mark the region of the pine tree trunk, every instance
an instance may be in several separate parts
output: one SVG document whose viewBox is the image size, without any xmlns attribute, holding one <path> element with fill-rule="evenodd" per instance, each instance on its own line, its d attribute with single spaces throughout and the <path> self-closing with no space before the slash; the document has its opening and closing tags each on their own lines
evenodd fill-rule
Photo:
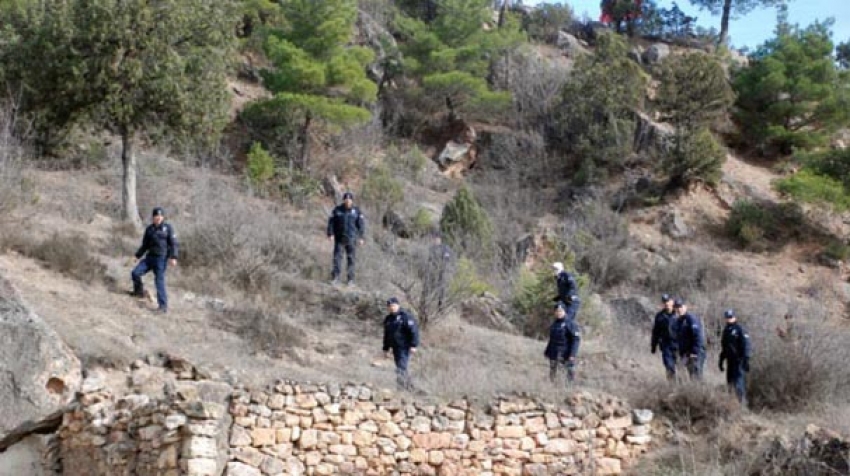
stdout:
<svg viewBox="0 0 850 476">
<path fill-rule="evenodd" d="M 309 132 L 312 121 L 312 114 L 307 110 L 305 120 L 302 128 L 301 135 L 301 142 L 300 158 L 301 169 L 306 171 L 307 169 L 309 157 Z"/>
<path fill-rule="evenodd" d="M 122 139 L 122 159 L 123 179 L 122 183 L 123 219 L 132 224 L 137 230 L 141 231 L 142 227 L 142 223 L 139 215 L 136 197 L 137 179 L 136 161 L 133 149 L 133 136 L 132 132 L 128 130 L 124 130 L 121 135 Z"/>
<path fill-rule="evenodd" d="M 732 0 L 724 0 L 722 11 L 721 20 L 721 24 L 719 36 L 718 41 L 718 45 L 726 45 L 728 40 L 728 34 L 730 15 L 731 14 Z"/>
</svg>

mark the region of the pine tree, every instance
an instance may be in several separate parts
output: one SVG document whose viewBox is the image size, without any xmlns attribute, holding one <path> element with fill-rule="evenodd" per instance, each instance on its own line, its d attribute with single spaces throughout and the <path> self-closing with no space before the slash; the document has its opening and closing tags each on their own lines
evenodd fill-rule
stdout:
<svg viewBox="0 0 850 476">
<path fill-rule="evenodd" d="M 729 23 L 730 19 L 748 14 L 755 9 L 769 7 L 786 5 L 788 0 L 689 0 L 695 5 L 702 9 L 708 10 L 713 15 L 721 15 L 721 20 L 720 31 L 717 43 L 723 45 L 727 43 L 728 37 Z"/>
<path fill-rule="evenodd" d="M 789 154 L 795 149 L 810 149 L 825 142 L 831 132 L 850 123 L 850 77 L 840 72 L 836 66 L 828 23 L 816 23 L 804 29 L 788 26 L 786 34 L 780 29 L 777 37 L 760 46 L 752 57 L 751 66 L 740 71 L 734 81 L 734 88 L 738 95 L 736 119 L 746 137 L 765 155 Z"/>
</svg>

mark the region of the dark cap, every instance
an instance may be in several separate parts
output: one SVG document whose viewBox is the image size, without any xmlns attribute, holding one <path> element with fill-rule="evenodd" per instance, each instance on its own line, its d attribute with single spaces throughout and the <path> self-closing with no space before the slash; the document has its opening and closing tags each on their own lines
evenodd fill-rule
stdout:
<svg viewBox="0 0 850 476">
<path fill-rule="evenodd" d="M 343 200 L 350 199 L 354 200 L 354 196 L 352 192 L 348 191 L 344 193 L 342 197 Z"/>
<path fill-rule="evenodd" d="M 674 303 L 674 307 L 679 308 L 684 306 L 685 305 L 685 301 L 683 299 L 679 298 L 680 299 L 675 299 Z"/>
<path fill-rule="evenodd" d="M 724 317 L 727 319 L 735 318 L 736 317 L 735 312 L 733 309 L 727 309 L 724 313 Z"/>
<path fill-rule="evenodd" d="M 386 303 L 388 306 L 394 304 L 399 304 L 399 300 L 395 297 L 390 297 L 386 302 Z"/>
<path fill-rule="evenodd" d="M 669 294 L 662 294 L 661 297 L 661 302 L 665 303 L 673 299 Z"/>
<path fill-rule="evenodd" d="M 165 215 L 164 210 L 162 207 L 155 207 L 152 212 L 152 216 L 163 216 Z"/>
<path fill-rule="evenodd" d="M 554 305 L 553 309 L 561 309 L 566 310 L 566 306 L 563 302 L 559 301 Z"/>
</svg>

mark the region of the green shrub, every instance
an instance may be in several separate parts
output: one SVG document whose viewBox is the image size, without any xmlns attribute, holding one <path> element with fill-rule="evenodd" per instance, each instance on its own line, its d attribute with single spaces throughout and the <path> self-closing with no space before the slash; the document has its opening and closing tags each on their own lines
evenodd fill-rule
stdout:
<svg viewBox="0 0 850 476">
<path fill-rule="evenodd" d="M 779 192 L 804 202 L 821 204 L 829 206 L 838 211 L 843 211 L 850 208 L 850 195 L 842 182 L 828 176 L 819 174 L 812 170 L 806 168 L 791 176 L 777 181 L 775 187 Z"/>
<path fill-rule="evenodd" d="M 557 41 L 559 32 L 571 23 L 574 15 L 572 9 L 568 4 L 558 3 L 542 3 L 538 7 L 533 9 L 529 14 L 523 17 L 523 28 L 528 34 L 531 39 L 548 43 L 554 43 Z"/>
<path fill-rule="evenodd" d="M 696 181 L 702 181 L 712 186 L 717 184 L 721 177 L 721 168 L 726 158 L 726 152 L 724 148 L 707 128 L 702 128 L 694 132 L 686 131 L 677 134 L 674 146 L 661 163 L 662 168 L 669 180 L 670 185 L 679 187 L 688 185 Z"/>
<path fill-rule="evenodd" d="M 777 245 L 781 245 L 798 236 L 805 223 L 803 213 L 799 205 L 795 203 L 782 203 L 778 204 L 762 203 L 757 203 L 747 200 L 738 200 L 734 204 L 726 224 L 726 230 L 743 248 L 755 251 L 764 251 Z"/>
<path fill-rule="evenodd" d="M 433 214 L 428 210 L 424 208 L 419 208 L 411 220 L 411 230 L 414 236 L 425 236 L 435 228 L 435 223 Z"/>
<path fill-rule="evenodd" d="M 255 184 L 260 185 L 264 184 L 273 178 L 275 173 L 275 166 L 274 159 L 270 153 L 264 149 L 259 142 L 254 142 L 250 150 L 247 155 L 246 171 L 249 179 Z"/>
<path fill-rule="evenodd" d="M 494 247 L 493 226 L 491 221 L 485 210 L 476 199 L 470 189 L 465 186 L 459 189 L 451 201 L 445 205 L 440 221 L 440 228 L 444 236 L 445 241 L 458 252 L 476 257 L 487 258 L 492 256 Z"/>
<path fill-rule="evenodd" d="M 481 277 L 473 261 L 466 258 L 460 258 L 457 263 L 456 271 L 449 285 L 449 294 L 455 297 L 459 300 L 479 296 L 485 293 L 495 294 L 494 288 Z"/>
<path fill-rule="evenodd" d="M 362 200 L 369 205 L 375 208 L 382 216 L 404 200 L 403 186 L 398 180 L 394 178 L 389 169 L 384 166 L 379 166 L 372 170 L 368 175 L 362 186 L 361 193 Z"/>
<path fill-rule="evenodd" d="M 847 244 L 839 240 L 831 240 L 826 246 L 823 251 L 823 255 L 827 257 L 835 260 L 846 261 L 850 255 L 850 246 Z"/>
</svg>

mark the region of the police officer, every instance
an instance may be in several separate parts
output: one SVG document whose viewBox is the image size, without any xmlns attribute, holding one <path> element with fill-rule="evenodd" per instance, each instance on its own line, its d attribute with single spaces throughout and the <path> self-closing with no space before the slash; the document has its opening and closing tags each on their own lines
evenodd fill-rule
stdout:
<svg viewBox="0 0 850 476">
<path fill-rule="evenodd" d="M 679 355 L 685 363 L 690 377 L 697 380 L 701 379 L 702 375 L 705 358 L 705 342 L 703 328 L 701 323 L 698 317 L 688 312 L 685 302 L 681 298 L 674 301 L 674 309 L 677 315 L 673 328 L 678 341 L 678 349 Z"/>
<path fill-rule="evenodd" d="M 384 325 L 383 351 L 389 359 L 391 350 L 395 362 L 398 388 L 406 390 L 411 390 L 413 386 L 408 371 L 408 365 L 411 354 L 415 353 L 419 343 L 419 331 L 417 321 L 405 310 L 401 309 L 398 298 L 392 297 L 386 303 L 389 314 L 385 317 Z"/>
<path fill-rule="evenodd" d="M 667 373 L 668 380 L 674 380 L 676 373 L 676 365 L 678 346 L 677 339 L 673 332 L 674 323 L 677 319 L 677 315 L 674 311 L 674 299 L 666 293 L 661 296 L 662 306 L 660 311 L 656 314 L 652 331 L 651 344 L 651 353 L 655 354 L 659 346 L 661 350 L 662 361 Z"/>
<path fill-rule="evenodd" d="M 578 286 L 576 280 L 569 272 L 565 271 L 563 263 L 559 262 L 555 262 L 552 266 L 555 271 L 555 276 L 558 294 L 553 300 L 557 302 L 567 303 L 571 296 L 578 294 Z"/>
<path fill-rule="evenodd" d="M 363 243 L 363 238 L 365 234 L 365 218 L 359 209 L 353 205 L 354 195 L 350 192 L 345 192 L 343 196 L 343 203 L 334 208 L 328 221 L 327 230 L 327 236 L 329 240 L 334 242 L 332 277 L 332 284 L 338 284 L 341 268 L 342 254 L 346 253 L 347 263 L 347 285 L 354 285 L 355 271 L 356 246 Z"/>
<path fill-rule="evenodd" d="M 568 383 L 574 381 L 576 359 L 580 344 L 581 336 L 580 328 L 575 319 L 575 314 L 579 306 L 578 297 L 571 297 L 572 304 L 559 302 L 554 306 L 555 320 L 551 325 L 549 340 L 543 355 L 550 361 L 550 380 L 554 382 L 557 376 L 558 368 L 562 364 L 566 367 Z"/>
<path fill-rule="evenodd" d="M 167 313 L 168 307 L 165 278 L 166 271 L 169 261 L 172 266 L 176 266 L 178 254 L 178 244 L 174 230 L 170 224 L 165 222 L 164 210 L 160 207 L 155 207 L 152 213 L 152 223 L 146 228 L 141 245 L 135 254 L 137 264 L 131 274 L 133 285 L 132 295 L 139 297 L 145 296 L 142 277 L 150 271 L 154 271 L 157 294 L 158 312 Z"/>
<path fill-rule="evenodd" d="M 739 401 L 744 405 L 746 404 L 745 374 L 749 371 L 749 362 L 751 355 L 751 345 L 749 336 L 745 329 L 738 323 L 734 310 L 730 309 L 724 312 L 724 317 L 726 321 L 726 325 L 722 333 L 721 342 L 721 351 L 719 359 L 719 370 L 724 372 L 724 362 L 726 362 L 726 374 L 727 384 L 734 390 Z"/>
</svg>

